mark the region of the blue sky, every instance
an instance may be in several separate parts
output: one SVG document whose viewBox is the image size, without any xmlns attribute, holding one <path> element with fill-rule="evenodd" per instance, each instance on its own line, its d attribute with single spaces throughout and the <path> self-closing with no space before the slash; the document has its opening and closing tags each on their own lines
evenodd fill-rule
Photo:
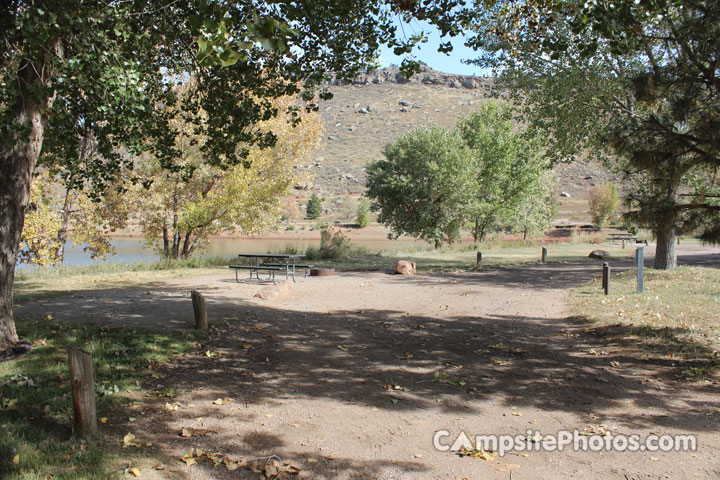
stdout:
<svg viewBox="0 0 720 480">
<path fill-rule="evenodd" d="M 463 64 L 461 60 L 474 58 L 478 56 L 475 51 L 463 45 L 464 41 L 461 37 L 450 38 L 446 37 L 443 41 L 451 40 L 454 50 L 448 55 L 438 52 L 437 49 L 442 40 L 436 28 L 424 22 L 414 21 L 410 24 L 396 22 L 398 29 L 398 35 L 403 35 L 403 30 L 406 38 L 423 30 L 428 38 L 428 43 L 423 43 L 413 51 L 416 59 L 424 62 L 434 69 L 442 72 L 467 75 L 485 75 L 489 73 L 476 66 Z M 383 47 L 380 52 L 380 60 L 383 67 L 394 64 L 399 66 L 404 58 L 409 55 L 395 56 L 391 48 Z"/>
</svg>

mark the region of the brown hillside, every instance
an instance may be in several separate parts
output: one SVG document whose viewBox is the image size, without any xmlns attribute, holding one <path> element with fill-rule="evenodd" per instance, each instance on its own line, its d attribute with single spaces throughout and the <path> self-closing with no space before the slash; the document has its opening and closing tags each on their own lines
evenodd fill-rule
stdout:
<svg viewBox="0 0 720 480">
<path fill-rule="evenodd" d="M 467 115 L 486 100 L 487 87 L 491 80 L 486 78 L 445 74 L 426 68 L 409 81 L 405 81 L 394 66 L 360 77 L 351 84 L 335 84 L 330 87 L 334 99 L 320 103 L 320 112 L 325 122 L 325 148 L 317 154 L 316 162 L 306 167 L 315 180 L 306 192 L 297 192 L 302 199 L 313 191 L 326 198 L 324 206 L 331 214 L 339 204 L 341 196 L 362 194 L 365 189 L 365 167 L 368 162 L 382 158 L 382 150 L 387 143 L 420 126 L 433 124 L 452 127 L 460 117 Z M 618 180 L 599 165 L 578 163 L 570 165 L 561 165 L 556 168 L 557 192 L 567 192 L 571 197 L 560 197 L 560 208 L 557 215 L 561 218 L 584 217 L 588 189 L 595 184 Z"/>
</svg>

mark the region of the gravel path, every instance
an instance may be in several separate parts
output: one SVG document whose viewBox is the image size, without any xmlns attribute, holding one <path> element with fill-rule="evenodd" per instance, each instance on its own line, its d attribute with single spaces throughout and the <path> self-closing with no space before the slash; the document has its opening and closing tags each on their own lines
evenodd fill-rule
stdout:
<svg viewBox="0 0 720 480">
<path fill-rule="evenodd" d="M 188 467 L 177 460 L 192 447 L 251 457 L 274 455 L 302 469 L 301 478 L 454 479 L 596 479 L 720 478 L 720 416 L 706 413 L 720 406 L 719 384 L 675 382 L 671 362 L 638 360 L 639 351 L 621 340 L 618 331 L 591 332 L 567 306 L 568 289 L 598 275 L 598 264 L 553 264 L 494 269 L 476 273 L 434 274 L 406 277 L 377 273 L 348 273 L 296 283 L 288 294 L 272 302 L 253 297 L 261 286 L 235 283 L 230 275 L 188 278 L 149 288 L 92 292 L 25 305 L 17 310 L 18 317 L 52 313 L 56 318 L 177 329 L 193 323 L 187 291 L 198 288 L 208 299 L 208 314 L 215 327 L 202 347 L 164 368 L 144 385 L 148 389 L 174 388 L 176 395 L 171 401 L 194 407 L 163 411 L 166 398 L 144 397 L 134 408 L 139 419 L 126 428 L 154 442 L 153 455 L 173 469 L 152 474 L 186 479 L 258 478 L 245 468 L 232 472 L 203 463 Z M 461 433 L 519 435 L 523 445 L 536 445 L 524 438 L 576 429 L 580 432 L 608 431 L 615 434 L 696 434 L 699 448 L 694 452 L 647 452 L 517 451 L 489 460 L 459 456 L 433 448 L 435 434 L 447 446 Z M 693 247 L 682 251 L 697 261 L 717 262 L 720 251 Z M 186 438 L 177 435 L 182 427 L 205 428 L 217 433 Z M 215 406 L 213 400 L 230 397 L 233 403 Z"/>
</svg>

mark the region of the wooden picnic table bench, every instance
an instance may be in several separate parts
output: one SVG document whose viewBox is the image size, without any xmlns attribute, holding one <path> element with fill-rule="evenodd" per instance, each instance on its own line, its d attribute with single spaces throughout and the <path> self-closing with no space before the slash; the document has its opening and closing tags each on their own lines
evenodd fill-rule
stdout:
<svg viewBox="0 0 720 480">
<path fill-rule="evenodd" d="M 268 280 L 271 280 L 275 285 L 275 273 L 279 271 L 284 271 L 286 280 L 291 277 L 295 281 L 296 267 L 305 268 L 305 277 L 307 277 L 307 270 L 313 266 L 307 265 L 297 265 L 295 260 L 306 257 L 300 254 L 239 254 L 238 257 L 249 259 L 249 265 L 230 265 L 229 268 L 234 269 L 236 281 L 241 282 L 238 276 L 238 270 L 249 270 L 249 277 L 246 281 L 252 281 L 254 272 L 256 280 L 261 281 L 259 275 L 260 271 L 268 272 Z M 284 259 L 284 263 L 277 262 Z M 278 263 L 270 263 L 274 261 Z"/>
<path fill-rule="evenodd" d="M 235 270 L 235 274 L 236 282 L 240 283 L 241 281 L 238 276 L 238 270 L 246 270 L 250 273 L 249 280 L 252 280 L 254 271 L 256 277 L 258 281 L 260 281 L 259 272 L 262 271 L 268 271 L 268 279 L 272 281 L 275 285 L 275 272 L 277 271 L 286 270 L 285 266 L 282 268 L 278 266 L 252 265 L 230 265 L 229 268 Z"/>
<path fill-rule="evenodd" d="M 626 241 L 632 241 L 637 243 L 637 239 L 636 235 L 629 233 L 609 233 L 607 239 L 609 242 L 613 243 L 622 242 L 623 249 Z"/>
<path fill-rule="evenodd" d="M 315 267 L 315 265 L 307 264 L 295 264 L 290 266 L 294 266 L 295 269 L 303 269 L 305 279 L 307 277 L 310 270 Z M 286 264 L 274 263 L 262 263 L 261 266 L 276 267 L 280 267 L 285 268 L 289 266 Z"/>
</svg>

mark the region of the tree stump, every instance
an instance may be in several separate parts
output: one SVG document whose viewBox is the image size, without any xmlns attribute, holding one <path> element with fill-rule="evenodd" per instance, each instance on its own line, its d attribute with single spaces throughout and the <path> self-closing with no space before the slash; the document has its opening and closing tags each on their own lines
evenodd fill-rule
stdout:
<svg viewBox="0 0 720 480">
<path fill-rule="evenodd" d="M 68 347 L 71 386 L 74 415 L 74 423 L 77 434 L 84 436 L 89 436 L 97 432 L 97 422 L 95 398 L 93 369 L 91 356 L 88 352 L 76 347 Z"/>
<path fill-rule="evenodd" d="M 205 305 L 205 300 L 202 294 L 196 291 L 191 291 L 191 295 L 192 301 L 195 320 L 195 329 L 208 329 L 208 323 L 206 310 Z"/>
<path fill-rule="evenodd" d="M 478 270 L 482 270 L 482 254 L 481 252 L 477 252 L 476 257 L 476 265 L 475 269 Z"/>
<path fill-rule="evenodd" d="M 545 264 L 547 259 L 547 249 L 546 247 L 542 247 L 541 254 L 541 263 Z"/>
</svg>

